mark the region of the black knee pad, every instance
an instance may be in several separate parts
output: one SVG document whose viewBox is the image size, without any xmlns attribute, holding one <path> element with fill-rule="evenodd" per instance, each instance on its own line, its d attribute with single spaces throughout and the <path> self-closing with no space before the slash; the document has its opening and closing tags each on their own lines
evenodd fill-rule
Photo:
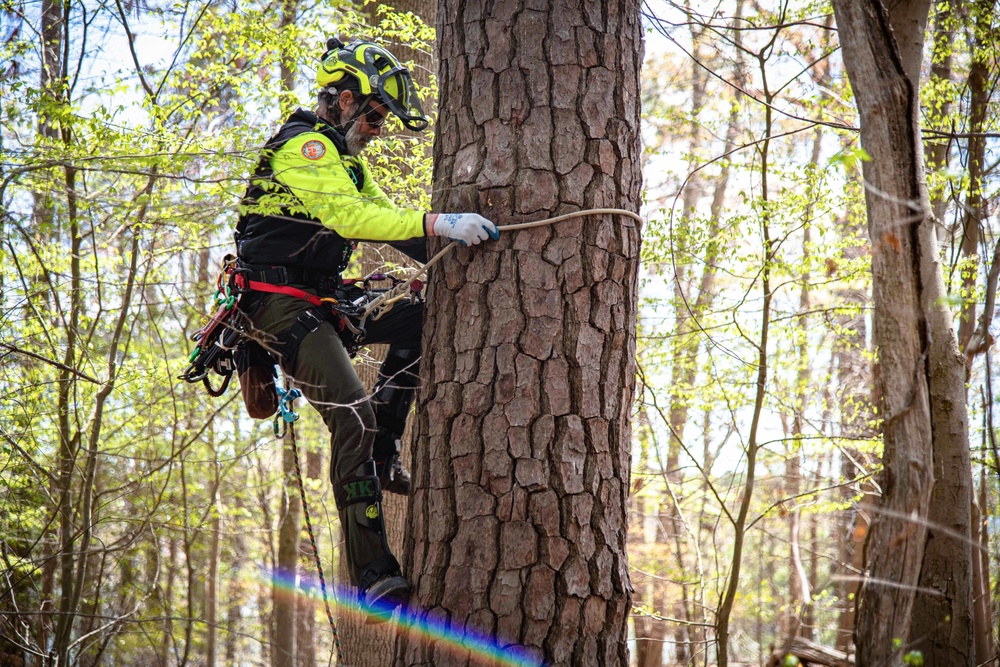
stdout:
<svg viewBox="0 0 1000 667">
<path fill-rule="evenodd" d="M 365 589 L 385 574 L 396 575 L 400 573 L 399 563 L 392 554 L 387 541 L 381 503 L 382 493 L 378 478 L 375 474 L 375 463 L 370 460 L 360 465 L 353 476 L 340 481 L 334 485 L 335 501 L 341 516 L 341 523 L 348 541 L 354 539 L 355 531 L 368 531 L 375 534 L 381 546 L 381 554 L 364 568 L 357 583 L 361 589 Z M 364 534 L 359 532 L 358 537 Z"/>
<path fill-rule="evenodd" d="M 376 462 L 382 463 L 395 456 L 399 456 L 401 448 L 401 442 L 402 434 L 393 432 L 388 429 L 383 427 L 379 427 L 373 442 L 372 456 Z"/>
<path fill-rule="evenodd" d="M 336 505 L 339 510 L 344 510 L 353 505 L 364 503 L 380 503 L 382 499 L 382 491 L 376 472 L 376 467 L 373 460 L 368 460 L 358 466 L 352 475 L 334 483 L 334 492 Z"/>
<path fill-rule="evenodd" d="M 405 428 L 405 424 L 413 399 L 415 389 L 419 383 L 419 366 L 421 354 L 420 348 L 390 348 L 386 358 L 379 370 L 379 377 L 375 385 L 371 402 L 375 412 L 378 425 L 392 433 L 396 438 L 400 437 Z"/>
</svg>

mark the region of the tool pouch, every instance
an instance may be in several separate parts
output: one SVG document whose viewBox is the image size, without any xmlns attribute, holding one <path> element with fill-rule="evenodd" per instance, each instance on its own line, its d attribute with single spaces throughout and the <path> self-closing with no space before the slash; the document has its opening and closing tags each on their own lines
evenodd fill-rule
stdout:
<svg viewBox="0 0 1000 667">
<path fill-rule="evenodd" d="M 278 397 L 275 384 L 275 366 L 274 361 L 268 351 L 258 343 L 250 339 L 244 339 L 235 352 L 239 381 L 243 399 L 248 415 L 255 419 L 265 419 L 274 415 L 278 408 Z"/>
</svg>

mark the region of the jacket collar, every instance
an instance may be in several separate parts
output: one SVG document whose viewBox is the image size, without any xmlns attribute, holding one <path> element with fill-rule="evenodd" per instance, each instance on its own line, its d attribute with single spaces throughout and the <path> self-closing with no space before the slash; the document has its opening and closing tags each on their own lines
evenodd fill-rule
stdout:
<svg viewBox="0 0 1000 667">
<path fill-rule="evenodd" d="M 294 122 L 308 124 L 313 126 L 313 130 L 322 134 L 330 140 L 335 146 L 341 155 L 346 154 L 346 139 L 343 133 L 336 128 L 317 116 L 314 111 L 299 108 L 288 118 L 288 123 Z"/>
</svg>

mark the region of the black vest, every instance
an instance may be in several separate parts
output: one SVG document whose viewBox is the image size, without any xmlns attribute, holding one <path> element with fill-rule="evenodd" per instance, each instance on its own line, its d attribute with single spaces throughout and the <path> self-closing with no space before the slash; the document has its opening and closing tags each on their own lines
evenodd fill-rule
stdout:
<svg viewBox="0 0 1000 667">
<path fill-rule="evenodd" d="M 238 257 L 244 264 L 294 267 L 319 274 L 338 275 L 346 268 L 355 244 L 322 225 L 320 221 L 302 212 L 283 210 L 279 217 L 249 212 L 243 213 L 238 220 L 235 235 Z M 299 108 L 263 147 L 261 157 L 242 201 L 243 206 L 252 208 L 258 198 L 267 193 L 259 182 L 270 181 L 270 194 L 291 194 L 286 187 L 274 179 L 270 161 L 275 152 L 291 139 L 305 132 L 319 132 L 331 141 L 340 153 L 344 154 L 346 147 L 343 136 L 329 125 L 319 120 L 315 113 Z M 360 191 L 363 184 L 361 170 L 353 170 L 352 177 Z"/>
</svg>

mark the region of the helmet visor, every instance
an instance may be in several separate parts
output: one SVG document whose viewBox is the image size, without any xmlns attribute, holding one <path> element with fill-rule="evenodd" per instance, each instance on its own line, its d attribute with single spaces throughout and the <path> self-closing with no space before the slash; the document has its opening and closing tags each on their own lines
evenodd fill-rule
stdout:
<svg viewBox="0 0 1000 667">
<path fill-rule="evenodd" d="M 423 111 L 409 72 L 405 67 L 399 66 L 392 69 L 380 76 L 378 80 L 378 92 L 381 99 L 392 113 L 399 117 L 405 126 L 412 131 L 419 132 L 424 130 L 429 126 L 429 121 Z"/>
</svg>

